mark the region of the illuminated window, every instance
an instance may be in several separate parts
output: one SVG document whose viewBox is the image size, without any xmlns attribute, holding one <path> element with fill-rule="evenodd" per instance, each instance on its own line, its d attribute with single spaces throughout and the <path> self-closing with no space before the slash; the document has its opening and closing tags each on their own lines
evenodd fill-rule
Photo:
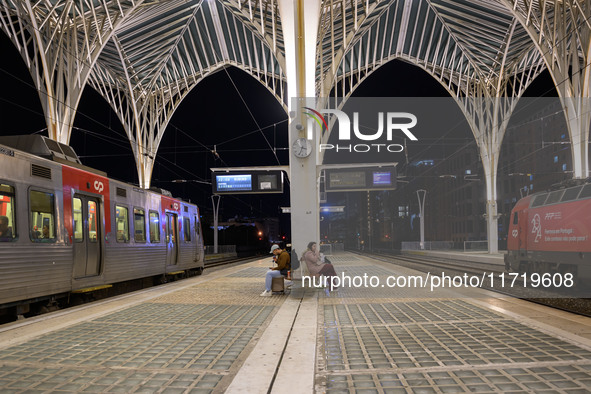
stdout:
<svg viewBox="0 0 591 394">
<path fill-rule="evenodd" d="M 98 220 L 97 211 L 98 213 L 97 207 L 97 203 L 94 201 L 88 201 L 88 237 L 89 237 L 88 241 L 92 243 L 97 243 L 97 230 L 99 225 Z"/>
<path fill-rule="evenodd" d="M 185 242 L 190 242 L 191 240 L 191 234 L 190 227 L 191 229 L 190 222 L 190 218 L 185 217 L 184 219 L 183 217 L 183 228 L 184 238 Z"/>
<path fill-rule="evenodd" d="M 116 236 L 116 242 L 129 242 L 129 222 L 128 209 L 129 208 L 117 205 L 115 207 L 115 214 Z"/>
<path fill-rule="evenodd" d="M 554 156 L 554 163 L 558 163 L 558 156 Z"/>
<path fill-rule="evenodd" d="M 146 242 L 145 223 L 145 210 L 138 208 L 134 208 L 134 240 L 137 242 Z"/>
<path fill-rule="evenodd" d="M 83 225 L 84 222 L 82 208 L 82 202 L 80 198 L 73 198 L 73 209 L 74 229 L 73 227 L 74 235 L 74 242 L 83 242 L 84 238 Z"/>
<path fill-rule="evenodd" d="M 29 195 L 30 201 L 30 217 L 31 239 L 37 241 L 55 241 L 56 236 L 55 219 L 55 211 L 54 194 L 52 193 L 37 191 L 30 191 Z"/>
<path fill-rule="evenodd" d="M 160 231 L 159 216 L 158 212 L 150 211 L 149 216 L 149 222 L 150 240 L 152 243 L 156 243 L 160 242 Z"/>
<path fill-rule="evenodd" d="M 15 188 L 9 185 L 0 183 L 0 241 L 13 241 L 16 237 L 15 208 Z"/>
</svg>

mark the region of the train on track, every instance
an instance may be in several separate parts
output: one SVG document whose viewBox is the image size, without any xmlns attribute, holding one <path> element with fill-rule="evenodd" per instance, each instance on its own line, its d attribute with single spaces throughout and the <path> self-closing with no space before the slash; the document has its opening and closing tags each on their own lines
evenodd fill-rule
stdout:
<svg viewBox="0 0 591 394">
<path fill-rule="evenodd" d="M 204 267 L 204 248 L 199 210 L 196 205 L 174 198 L 164 190 L 147 190 L 108 178 L 105 173 L 83 166 L 71 147 L 39 135 L 0 138 L 0 314 L 24 315 L 34 305 L 54 303 L 59 299 L 75 294 L 95 291 L 140 278 L 160 278 L 181 273 L 200 274 Z"/>
<path fill-rule="evenodd" d="M 505 259 L 505 268 L 512 271 L 546 273 L 571 273 L 579 282 L 588 284 L 591 280 L 591 184 L 589 180 L 583 181 L 570 181 L 570 184 L 558 186 L 551 190 L 527 196 L 518 201 L 512 211 L 511 215 Z"/>
</svg>

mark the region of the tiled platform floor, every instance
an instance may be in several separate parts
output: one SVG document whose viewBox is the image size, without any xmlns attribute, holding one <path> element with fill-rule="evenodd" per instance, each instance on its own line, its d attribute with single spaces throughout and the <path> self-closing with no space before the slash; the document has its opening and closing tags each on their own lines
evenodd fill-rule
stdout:
<svg viewBox="0 0 591 394">
<path fill-rule="evenodd" d="M 206 393 L 223 391 L 262 332 L 286 297 L 259 297 L 262 287 L 260 267 L 246 268 L 257 271 L 258 275 L 215 279 L 178 291 L 40 336 L 20 344 L 0 350 L 0 393 L 95 393 L 99 392 L 126 393 Z"/>
<path fill-rule="evenodd" d="M 0 393 L 220 393 L 226 391 L 245 393 L 286 393 L 454 393 L 462 392 L 515 393 L 591 393 L 591 318 L 572 318 L 563 312 L 525 306 L 524 301 L 495 298 L 489 293 L 475 298 L 464 292 L 442 291 L 429 297 L 425 289 L 394 289 L 343 288 L 328 298 L 323 291 L 294 288 L 291 296 L 259 297 L 269 259 L 174 283 L 146 291 L 145 295 L 131 296 L 101 307 L 93 305 L 71 313 L 82 316 L 63 322 L 49 315 L 8 331 L 0 327 Z M 347 254 L 332 257 L 337 271 L 357 276 L 367 272 L 380 277 L 408 274 L 408 269 Z"/>
<path fill-rule="evenodd" d="M 338 393 L 446 393 L 474 392 L 503 393 L 591 393 L 591 348 L 550 334 L 473 303 L 468 297 L 443 299 L 428 298 L 420 299 L 399 298 L 370 300 L 362 290 L 356 298 L 354 290 L 349 289 L 346 294 L 330 298 L 319 295 L 319 340 L 316 386 L 317 392 Z M 367 271 L 374 273 L 387 268 L 370 266 L 368 261 L 355 256 L 347 256 L 334 264 L 347 272 Z"/>
</svg>

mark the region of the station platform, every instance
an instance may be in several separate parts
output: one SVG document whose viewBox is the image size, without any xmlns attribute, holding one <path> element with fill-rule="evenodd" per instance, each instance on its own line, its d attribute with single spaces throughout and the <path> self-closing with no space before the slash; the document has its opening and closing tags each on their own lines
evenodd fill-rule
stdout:
<svg viewBox="0 0 591 394">
<path fill-rule="evenodd" d="M 465 261 L 489 264 L 494 265 L 504 266 L 504 259 L 505 251 L 500 251 L 491 255 L 486 251 L 472 251 L 450 250 L 405 250 L 401 253 L 406 255 L 429 256 L 439 258 L 451 259 L 459 261 Z"/>
<path fill-rule="evenodd" d="M 207 270 L 200 276 L 9 324 L 0 327 L 0 393 L 7 393 L 310 393 L 457 393 L 461 392 L 588 393 L 591 387 L 591 319 L 502 296 L 480 289 L 391 288 L 378 286 L 342 287 L 326 296 L 324 289 L 304 287 L 297 280 L 289 294 L 260 297 L 270 258 L 232 267 Z M 415 271 L 362 256 L 344 253 L 330 257 L 338 274 L 354 276 L 372 275 L 382 280 L 391 276 L 425 275 Z"/>
</svg>

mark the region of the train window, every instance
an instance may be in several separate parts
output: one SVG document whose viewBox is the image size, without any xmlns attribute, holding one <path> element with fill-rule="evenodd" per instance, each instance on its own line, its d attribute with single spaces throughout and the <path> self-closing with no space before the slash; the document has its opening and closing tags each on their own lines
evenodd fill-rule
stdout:
<svg viewBox="0 0 591 394">
<path fill-rule="evenodd" d="M 515 225 L 519 224 L 518 223 L 518 212 L 514 212 L 513 223 Z"/>
<path fill-rule="evenodd" d="M 546 200 L 547 194 L 544 193 L 544 194 L 537 195 L 533 200 L 531 206 L 534 207 L 542 206 Z"/>
<path fill-rule="evenodd" d="M 82 200 L 78 198 L 73 198 L 73 210 L 74 230 L 73 228 L 74 236 L 74 242 L 83 242 L 84 238 L 83 224 L 84 222 L 82 208 Z"/>
<path fill-rule="evenodd" d="M 549 194 L 547 199 L 545 202 L 546 205 L 551 204 L 553 204 L 559 202 L 561 198 L 564 191 L 565 190 L 557 190 L 559 191 L 554 191 Z"/>
<path fill-rule="evenodd" d="M 584 186 L 578 198 L 580 199 L 587 198 L 591 197 L 591 184 L 588 184 Z"/>
<path fill-rule="evenodd" d="M 159 215 L 158 213 L 154 211 L 150 211 L 149 214 L 149 222 L 150 240 L 152 243 L 156 243 L 160 242 L 160 230 Z"/>
<path fill-rule="evenodd" d="M 89 242 L 96 243 L 97 241 L 98 218 L 97 217 L 97 205 L 96 201 L 88 201 L 88 228 Z"/>
<path fill-rule="evenodd" d="M 16 237 L 15 214 L 15 192 L 14 187 L 6 184 L 0 183 L 0 241 L 13 241 Z"/>
<path fill-rule="evenodd" d="M 116 242 L 129 242 L 129 229 L 128 208 L 116 204 L 115 209 L 116 236 Z"/>
<path fill-rule="evenodd" d="M 30 219 L 31 239 L 35 241 L 55 241 L 56 236 L 55 219 L 55 198 L 53 193 L 31 190 L 29 194 L 30 208 Z"/>
<path fill-rule="evenodd" d="M 134 240 L 137 242 L 146 242 L 145 223 L 145 211 L 142 209 L 134 208 Z"/>
<path fill-rule="evenodd" d="M 582 188 L 582 186 L 577 186 L 579 187 L 570 188 L 566 190 L 561 200 L 562 201 L 571 201 L 577 199 L 577 197 L 579 193 Z"/>
<path fill-rule="evenodd" d="M 196 239 L 199 240 L 201 235 L 200 232 L 201 227 L 199 221 L 199 216 L 195 216 L 195 221 L 194 219 L 195 225 L 195 231 Z"/>
<path fill-rule="evenodd" d="M 190 227 L 191 229 L 190 222 L 190 218 L 184 217 L 183 220 L 183 228 L 184 238 L 185 242 L 190 242 L 191 240 L 191 234 Z"/>
</svg>

